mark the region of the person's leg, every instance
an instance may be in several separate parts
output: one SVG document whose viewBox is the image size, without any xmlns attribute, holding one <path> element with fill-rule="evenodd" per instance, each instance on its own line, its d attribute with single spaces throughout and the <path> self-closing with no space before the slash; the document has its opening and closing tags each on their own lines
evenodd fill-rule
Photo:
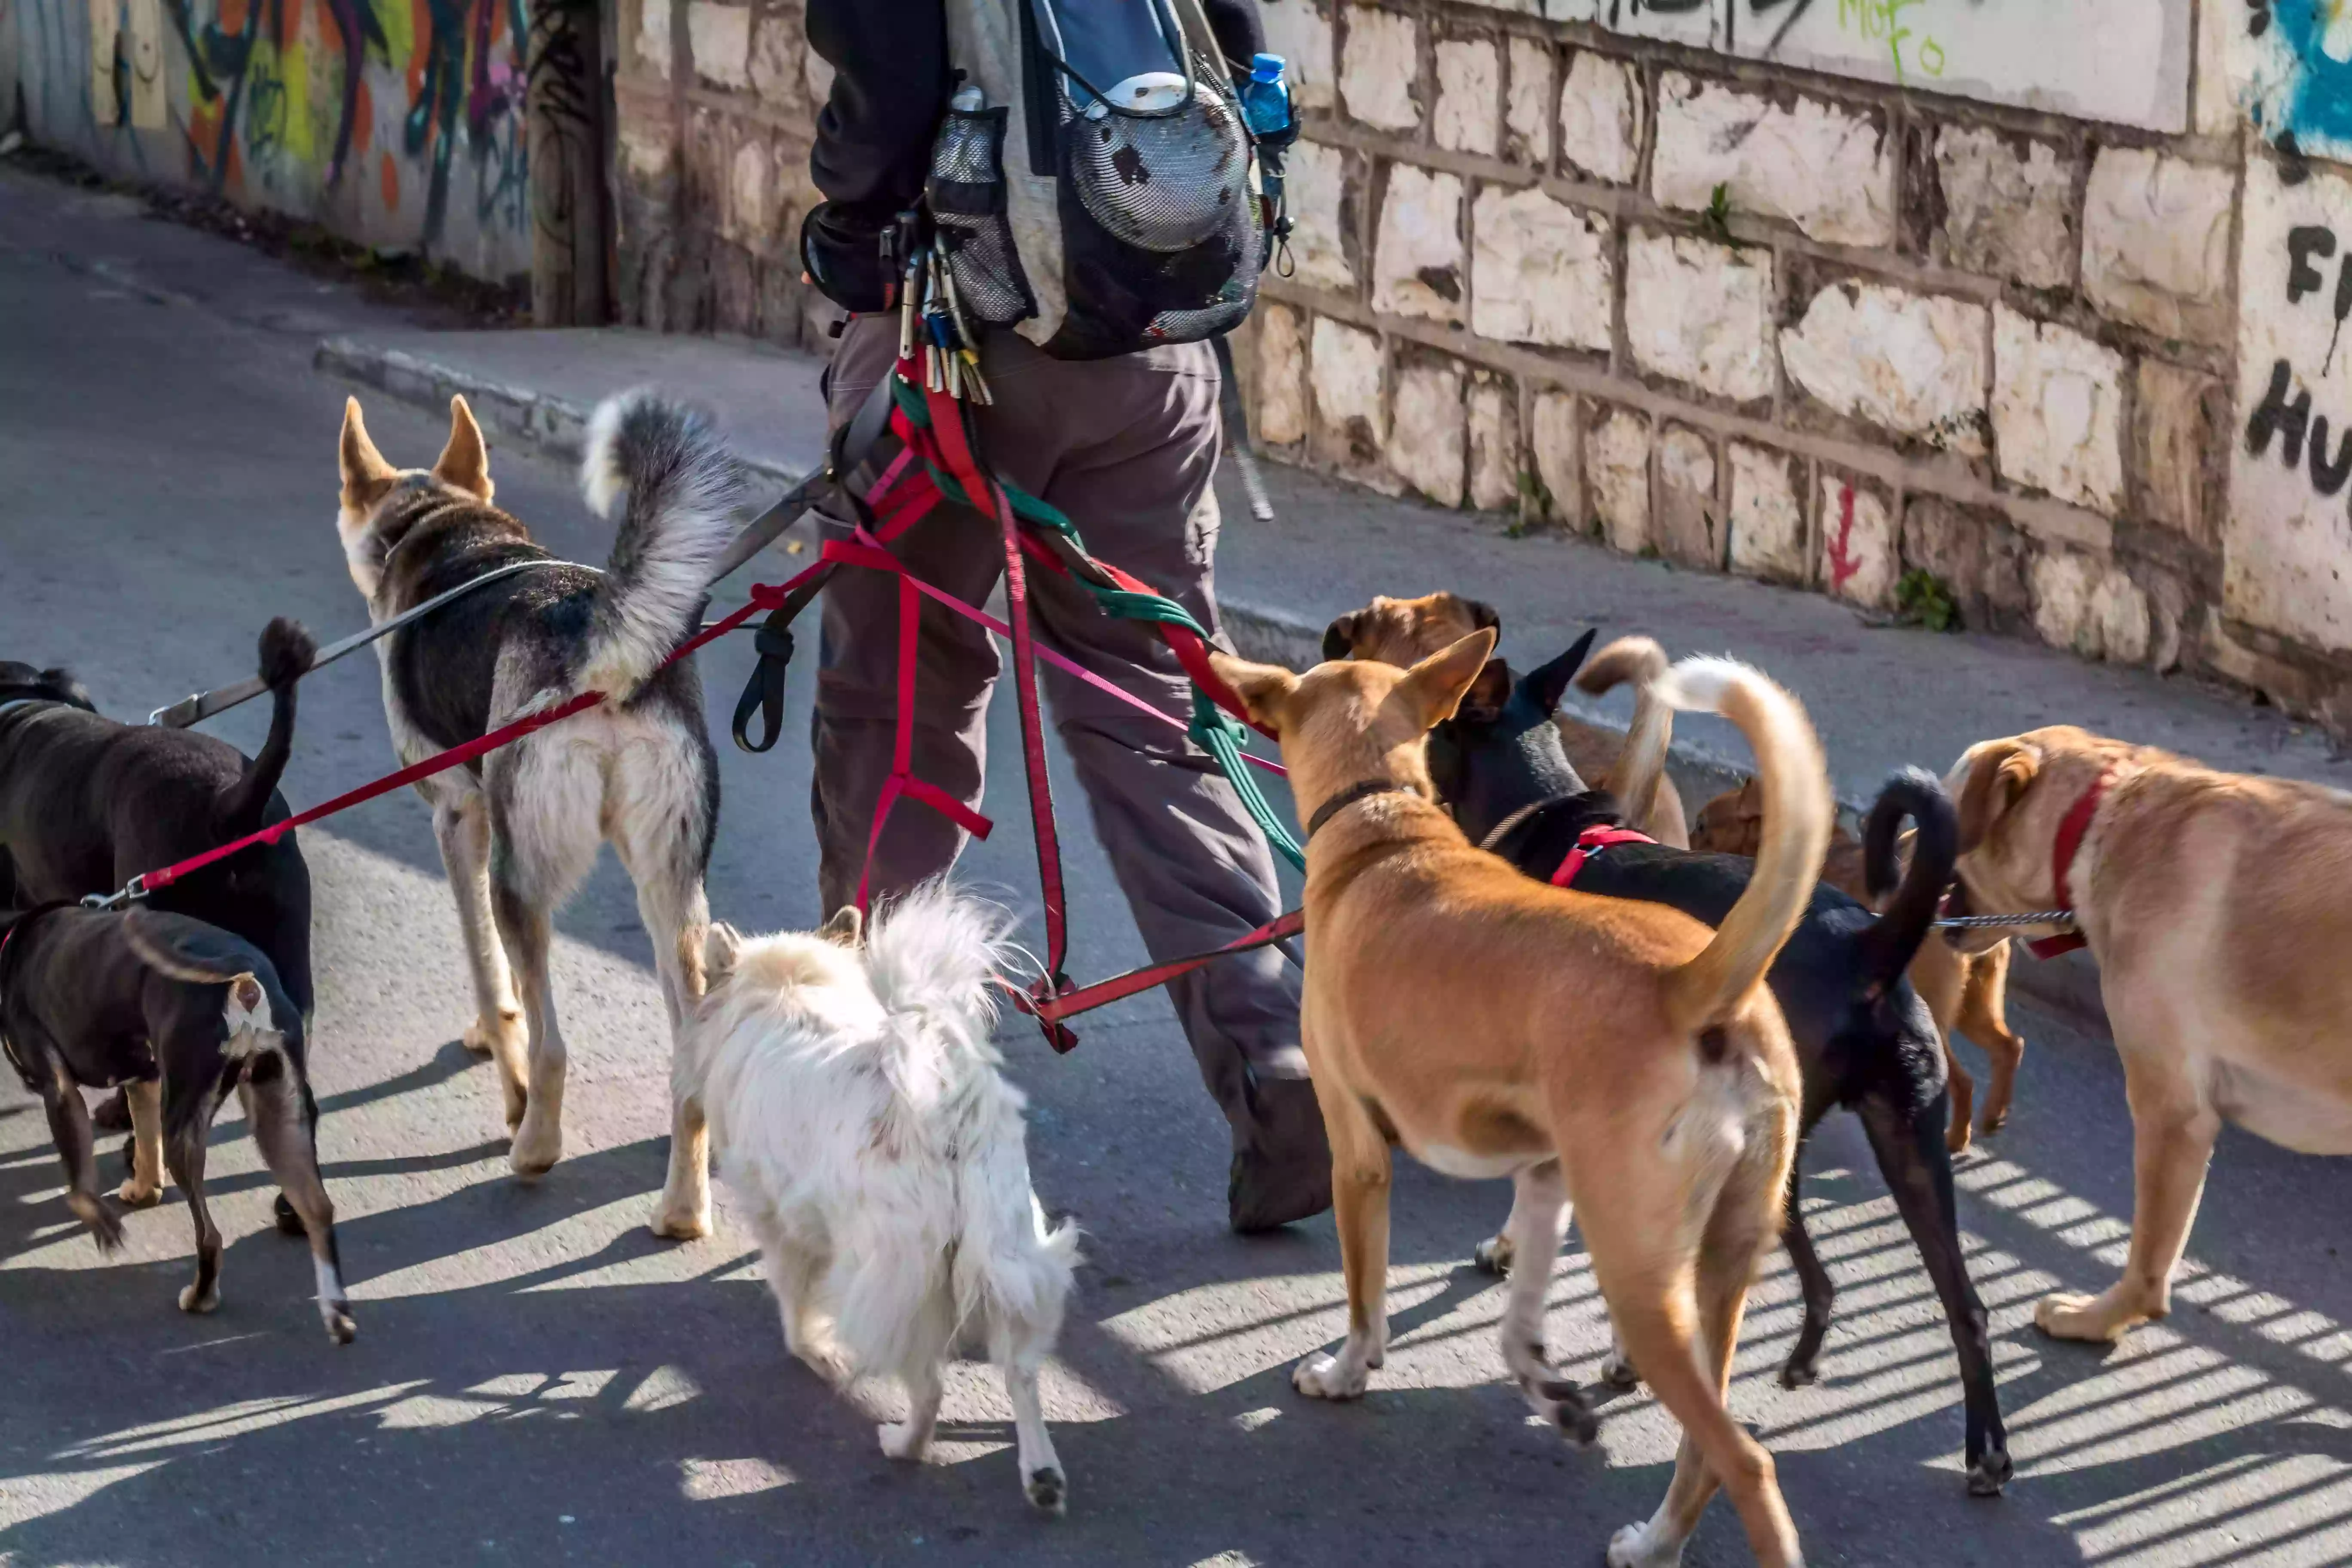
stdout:
<svg viewBox="0 0 2352 1568">
<path fill-rule="evenodd" d="M 868 568 L 844 566 L 823 593 L 817 693 L 812 721 L 814 762 L 811 805 L 820 846 L 821 915 L 828 919 L 856 898 L 877 804 L 892 770 L 898 685 L 899 584 L 896 576 Z M 912 766 L 916 775 L 976 809 L 982 795 L 986 706 L 1000 661 L 986 630 L 928 601 L 921 609 Z M 1002 550 L 992 529 L 968 510 L 941 506 L 890 545 L 920 578 L 975 605 L 986 599 L 1003 568 Z M 878 900 L 950 868 L 966 842 L 962 828 L 918 801 L 901 800 L 875 849 L 870 894 Z M 836 426 L 853 417 L 896 356 L 897 320 L 892 316 L 858 318 L 845 330 L 835 360 L 830 394 L 831 418 Z M 826 537 L 846 537 L 851 521 L 826 517 L 821 526 Z"/>
<path fill-rule="evenodd" d="M 992 462 L 1057 438 L 1062 451 L 1042 494 L 1076 524 L 1089 550 L 1179 602 L 1213 633 L 1217 626 L 1212 576 L 1219 513 L 1210 486 L 1218 456 L 1217 380 L 1212 350 L 1200 343 L 1110 361 L 1068 363 L 1008 352 L 1013 363 L 982 426 Z M 1210 757 L 1181 732 L 1047 665 L 1040 673 L 1056 726 L 1088 799 L 1097 833 L 1155 961 L 1225 943 L 1275 917 L 1280 907 L 1270 849 Z M 1329 1154 L 1298 1041 L 1298 975 L 1276 949 L 1223 958 L 1167 986 L 1207 1085 L 1234 1130 L 1229 1216 L 1237 1230 L 1263 1230 L 1319 1212 L 1330 1204 Z M 1151 626 L 1107 616 L 1075 583 L 1041 570 L 1031 572 L 1032 597 L 1040 639 L 1168 714 L 1189 721 L 1192 688 Z"/>
</svg>

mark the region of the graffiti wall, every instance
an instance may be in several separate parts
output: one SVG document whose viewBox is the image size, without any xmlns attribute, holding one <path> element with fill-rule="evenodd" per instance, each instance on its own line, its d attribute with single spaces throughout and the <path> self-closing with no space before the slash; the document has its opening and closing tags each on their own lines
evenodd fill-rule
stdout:
<svg viewBox="0 0 2352 1568">
<path fill-rule="evenodd" d="M 1546 0 L 1545 12 L 1555 20 L 1592 23 L 1614 32 L 1716 49 L 1728 55 L 2157 131 L 2186 129 L 2194 29 L 2190 0 Z M 2284 10 L 2334 10 L 2336 0 L 2255 0 Z"/>
<path fill-rule="evenodd" d="M 521 0 L 0 0 L 0 54 L 10 55 L 29 135 L 117 175 L 207 189 L 237 203 L 317 221 L 347 238 L 388 249 L 422 252 L 476 276 L 500 279 L 528 270 L 530 259 L 524 101 L 525 10 Z"/>
</svg>

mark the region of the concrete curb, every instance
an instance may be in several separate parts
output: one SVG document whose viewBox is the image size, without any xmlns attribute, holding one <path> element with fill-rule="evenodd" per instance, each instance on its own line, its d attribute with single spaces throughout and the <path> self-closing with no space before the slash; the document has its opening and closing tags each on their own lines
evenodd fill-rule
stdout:
<svg viewBox="0 0 2352 1568">
<path fill-rule="evenodd" d="M 452 396 L 462 393 L 478 419 L 492 435 L 530 445 L 552 455 L 576 460 L 583 451 L 585 427 L 593 410 L 557 396 L 497 382 L 398 350 L 376 347 L 345 336 L 322 340 L 313 355 L 313 367 L 327 374 L 374 388 L 396 399 L 425 408 L 446 410 Z M 743 465 L 761 477 L 785 488 L 799 482 L 809 470 L 747 456 Z"/>
<path fill-rule="evenodd" d="M 2079 952 L 2044 962 L 2020 952 L 2012 962 L 2010 985 L 2074 1025 L 2103 1037 L 2110 1037 L 2096 966 L 2086 952 Z M 1285 611 L 1231 597 L 1219 598 L 1222 625 L 1235 651 L 1244 658 L 1304 670 L 1320 660 L 1323 628 Z M 1747 768 L 1678 738 L 1669 748 L 1668 770 L 1693 812 L 1718 794 L 1738 787 L 1748 776 Z M 1622 732 L 1624 722 L 1572 696 L 1563 706 L 1576 716 Z M 1870 802 L 1841 797 L 1838 804 L 1850 826 L 1857 826 Z"/>
</svg>

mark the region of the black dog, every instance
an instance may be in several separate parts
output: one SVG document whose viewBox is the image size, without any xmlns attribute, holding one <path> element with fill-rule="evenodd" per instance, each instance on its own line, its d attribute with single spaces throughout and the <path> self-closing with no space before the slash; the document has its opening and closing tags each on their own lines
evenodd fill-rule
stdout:
<svg viewBox="0 0 2352 1568">
<path fill-rule="evenodd" d="M 196 1233 L 197 1275 L 178 1299 L 184 1311 L 208 1313 L 217 1306 L 221 1242 L 205 1203 L 204 1178 L 210 1123 L 233 1089 L 239 1094 L 262 1157 L 297 1212 L 311 1243 L 320 1316 L 334 1341 L 349 1343 L 355 1331 L 343 1289 L 331 1205 L 319 1173 L 315 1143 L 316 1109 L 303 1073 L 302 1019 L 266 955 L 238 937 L 187 917 L 150 911 L 101 912 L 63 903 L 9 916 L 0 942 L 0 1045 L 27 1089 L 41 1096 L 68 1180 L 67 1203 L 107 1252 L 121 1246 L 121 1224 L 99 1194 L 83 1088 L 124 1086 L 134 1127 L 133 1172 L 118 1196 L 140 1205 L 161 1197 L 163 1165 L 185 1194 Z"/>
<path fill-rule="evenodd" d="M 1892 884 L 1897 832 L 1906 816 L 1917 826 L 1909 870 L 1883 916 L 1822 885 L 1767 976 L 1798 1050 L 1805 1088 L 1800 1142 L 1836 1105 L 1858 1114 L 1903 1219 L 1922 1255 L 1950 1325 L 1965 1386 L 1969 1490 L 1996 1495 L 2011 1474 L 1990 1354 L 1987 1314 L 1966 1272 L 1958 1238 L 1952 1173 L 1944 1141 L 1948 1114 L 1943 1052 L 1932 1019 L 1904 974 L 1930 928 L 1958 852 L 1957 814 L 1937 779 L 1912 768 L 1889 780 L 1864 828 L 1872 887 Z M 1437 727 L 1429 742 L 1430 773 L 1465 834 L 1533 877 L 1549 880 L 1589 827 L 1619 826 L 1618 802 L 1604 792 L 1588 791 L 1566 758 L 1552 715 L 1593 638 L 1590 632 L 1566 655 L 1515 683 L 1502 660 L 1490 661 L 1454 719 Z M 1576 891 L 1667 904 L 1709 924 L 1720 924 L 1749 881 L 1754 863 L 1744 858 L 1621 842 L 1588 855 L 1571 882 Z M 1793 1167 L 1785 1239 L 1802 1288 L 1804 1324 L 1782 1370 L 1784 1386 L 1812 1383 L 1834 1291 L 1805 1230 Z"/>
<path fill-rule="evenodd" d="M 293 741 L 297 682 L 312 663 L 316 643 L 299 624 L 283 618 L 272 621 L 259 637 L 260 671 L 274 693 L 271 727 L 259 755 L 249 761 L 226 742 L 192 731 L 122 724 L 98 715 L 87 691 L 66 672 L 0 660 L 0 906 L 21 907 L 114 892 L 136 875 L 163 868 L 282 819 L 290 812 L 277 789 Z M 311 890 L 307 868 L 292 833 L 273 844 L 257 845 L 156 892 L 152 906 L 194 917 L 242 937 L 268 957 L 300 1016 L 308 1020 L 314 1005 L 310 955 Z M 280 1230 L 301 1235 L 300 1218 L 281 1195 L 276 1211 Z M 123 1126 L 120 1103 L 111 1101 L 100 1111 L 100 1125 Z"/>
</svg>

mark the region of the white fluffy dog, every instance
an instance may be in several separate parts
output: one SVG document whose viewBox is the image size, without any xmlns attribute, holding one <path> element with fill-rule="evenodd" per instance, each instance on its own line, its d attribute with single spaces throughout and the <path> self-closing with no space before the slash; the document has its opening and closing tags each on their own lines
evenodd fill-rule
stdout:
<svg viewBox="0 0 2352 1568">
<path fill-rule="evenodd" d="M 822 931 L 746 939 L 719 923 L 708 935 L 708 986 L 678 1061 L 706 1111 L 719 1175 L 737 1194 L 761 1248 L 790 1351 L 833 1382 L 861 1373 L 899 1374 L 911 1397 L 908 1419 L 879 1430 L 889 1457 L 918 1461 L 927 1454 L 941 1402 L 943 1364 L 967 1328 L 982 1332 L 1015 1412 L 1020 1469 L 1028 1500 L 1050 1513 L 1064 1510 L 1067 1486 L 1042 1415 L 1036 1375 L 1057 1337 L 1076 1257 L 1077 1233 L 1069 1223 L 1051 1229 L 1029 1184 L 1021 1092 L 1002 1077 L 990 1037 L 1008 923 L 1001 911 L 933 881 L 885 911 L 861 942 L 856 911 L 847 909 Z"/>
</svg>

